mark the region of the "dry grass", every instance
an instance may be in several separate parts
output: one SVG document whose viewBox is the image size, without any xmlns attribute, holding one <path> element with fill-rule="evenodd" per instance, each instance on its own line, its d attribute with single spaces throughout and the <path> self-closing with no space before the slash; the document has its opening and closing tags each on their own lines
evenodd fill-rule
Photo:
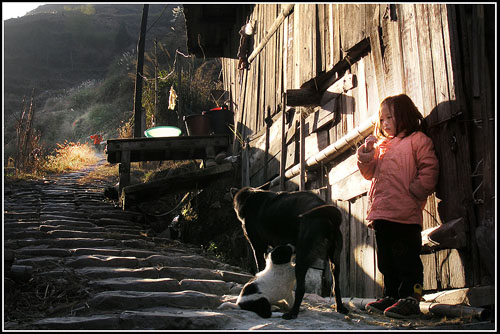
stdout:
<svg viewBox="0 0 500 334">
<path fill-rule="evenodd" d="M 97 163 L 99 159 L 93 147 L 87 143 L 84 144 L 65 141 L 63 144 L 57 144 L 57 147 L 53 153 L 42 158 L 37 162 L 34 169 L 29 171 L 24 171 L 13 167 L 14 163 L 11 163 L 4 169 L 5 181 L 30 180 L 39 180 L 48 175 L 55 174 L 55 175 L 80 170 L 84 168 Z"/>
<path fill-rule="evenodd" d="M 87 143 L 83 144 L 65 141 L 63 144 L 58 144 L 54 154 L 47 157 L 45 162 L 41 168 L 43 172 L 50 174 L 56 174 L 79 170 L 89 165 L 97 163 L 99 159 L 94 149 Z"/>
</svg>

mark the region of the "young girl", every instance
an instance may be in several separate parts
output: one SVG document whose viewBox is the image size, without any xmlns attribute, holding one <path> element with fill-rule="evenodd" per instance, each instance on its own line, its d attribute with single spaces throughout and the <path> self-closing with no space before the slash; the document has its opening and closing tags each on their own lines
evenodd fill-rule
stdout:
<svg viewBox="0 0 500 334">
<path fill-rule="evenodd" d="M 404 94 L 385 98 L 380 104 L 379 119 L 375 126 L 374 135 L 370 135 L 360 147 L 357 152 L 359 170 L 365 179 L 372 180 L 369 196 L 369 206 L 367 218 L 368 226 L 375 230 L 377 249 L 378 268 L 384 276 L 384 285 L 383 298 L 366 305 L 366 310 L 398 318 L 408 318 L 420 315 L 419 302 L 422 295 L 423 267 L 420 257 L 422 224 L 423 218 L 422 213 L 427 197 L 434 191 L 438 178 L 438 162 L 431 139 L 422 132 L 423 118 L 411 99 Z"/>
</svg>

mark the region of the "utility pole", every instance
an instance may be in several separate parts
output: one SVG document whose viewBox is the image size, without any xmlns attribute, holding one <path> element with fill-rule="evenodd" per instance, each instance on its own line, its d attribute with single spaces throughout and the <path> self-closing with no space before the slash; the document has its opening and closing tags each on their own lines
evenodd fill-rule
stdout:
<svg viewBox="0 0 500 334">
<path fill-rule="evenodd" d="M 140 137 L 144 137 L 145 121 L 145 114 L 142 109 L 142 89 L 143 71 L 144 57 L 145 43 L 147 20 L 149 4 L 144 4 L 141 25 L 141 30 L 138 43 L 137 52 L 137 60 L 136 79 L 135 86 L 134 109 L 134 138 Z"/>
<path fill-rule="evenodd" d="M 177 73 L 178 87 L 177 91 L 178 105 L 178 126 L 182 129 L 183 120 L 182 109 L 182 88 L 181 90 L 182 84 L 182 73 L 181 58 L 177 52 L 176 50 L 177 66 Z"/>
<path fill-rule="evenodd" d="M 155 36 L 154 45 L 155 65 L 155 93 L 154 100 L 155 110 L 153 120 L 153 126 L 157 126 L 156 125 L 158 118 L 158 70 L 157 51 L 157 39 Z"/>
</svg>

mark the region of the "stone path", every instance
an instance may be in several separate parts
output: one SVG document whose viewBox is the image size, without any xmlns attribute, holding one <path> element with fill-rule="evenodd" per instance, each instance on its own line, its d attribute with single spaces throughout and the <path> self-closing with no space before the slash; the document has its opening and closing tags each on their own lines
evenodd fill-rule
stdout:
<svg viewBox="0 0 500 334">
<path fill-rule="evenodd" d="M 162 329 L 206 329 L 221 328 L 228 320 L 227 316 L 213 311 L 223 302 L 222 296 L 238 294 L 242 286 L 251 276 L 200 254 L 200 250 L 172 240 L 146 236 L 147 227 L 142 224 L 143 217 L 136 213 L 123 211 L 106 202 L 103 195 L 104 184 L 100 187 L 78 185 L 77 180 L 89 172 L 91 168 L 80 172 L 68 174 L 28 188 L 5 188 L 4 211 L 4 246 L 7 277 L 26 281 L 33 278 L 47 281 L 47 294 L 64 293 L 63 287 L 73 284 L 85 287 L 86 300 L 68 305 L 54 313 L 64 314 L 35 321 L 26 327 L 34 329 Z M 16 327 L 15 322 L 6 326 Z"/>
<path fill-rule="evenodd" d="M 201 253 L 201 249 L 172 240 L 149 236 L 141 214 L 123 211 L 106 201 L 102 193 L 107 184 L 81 185 L 76 181 L 93 169 L 91 168 L 27 186 L 5 187 L 4 192 L 4 257 L 6 273 L 5 290 L 12 294 L 19 282 L 39 285 L 32 294 L 41 318 L 33 314 L 31 321 L 21 323 L 11 319 L 4 323 L 4 329 L 45 330 L 144 330 L 151 329 L 188 330 L 311 329 L 383 329 L 388 327 L 368 317 L 354 313 L 347 317 L 337 313 L 327 305 L 306 300 L 297 320 L 285 321 L 278 312 L 270 319 L 263 319 L 252 313 L 240 310 L 217 310 L 218 305 L 226 301 L 235 301 L 243 285 L 251 276 L 239 269 L 217 261 Z"/>
</svg>

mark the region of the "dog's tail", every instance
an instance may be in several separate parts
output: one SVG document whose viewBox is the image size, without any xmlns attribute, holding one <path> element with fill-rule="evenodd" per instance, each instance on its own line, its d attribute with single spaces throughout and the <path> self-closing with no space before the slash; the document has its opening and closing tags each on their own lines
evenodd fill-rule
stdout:
<svg viewBox="0 0 500 334">
<path fill-rule="evenodd" d="M 325 204 L 326 205 L 319 206 L 297 216 L 301 219 L 312 219 L 317 218 L 328 219 L 332 223 L 334 227 L 339 228 L 342 221 L 342 215 L 339 209 L 333 205 Z"/>
</svg>

